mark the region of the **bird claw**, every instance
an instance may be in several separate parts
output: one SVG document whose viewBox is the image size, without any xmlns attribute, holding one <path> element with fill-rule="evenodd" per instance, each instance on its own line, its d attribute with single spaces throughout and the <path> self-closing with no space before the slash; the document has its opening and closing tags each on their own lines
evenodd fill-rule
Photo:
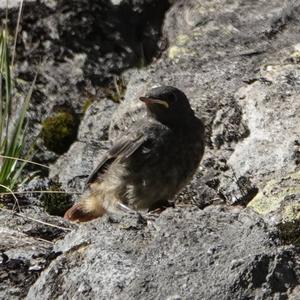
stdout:
<svg viewBox="0 0 300 300">
<path fill-rule="evenodd" d="M 117 205 L 118 209 L 123 212 L 129 215 L 137 218 L 139 224 L 140 223 L 144 225 L 147 225 L 147 221 L 142 215 L 142 214 L 132 209 L 126 205 L 120 202 L 118 202 Z"/>
<path fill-rule="evenodd" d="M 134 210 L 129 207 L 126 205 L 118 201 L 117 206 L 119 209 L 127 214 L 137 218 L 139 224 L 148 225 L 155 222 L 155 221 L 159 216 L 159 215 L 162 211 L 161 209 L 157 209 L 146 213 L 142 213 Z"/>
</svg>

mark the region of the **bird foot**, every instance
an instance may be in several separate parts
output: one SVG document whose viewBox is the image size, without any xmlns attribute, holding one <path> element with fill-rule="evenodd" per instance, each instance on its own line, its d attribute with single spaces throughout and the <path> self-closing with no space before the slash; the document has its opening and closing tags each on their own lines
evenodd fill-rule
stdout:
<svg viewBox="0 0 300 300">
<path fill-rule="evenodd" d="M 144 225 L 146 225 L 152 223 L 158 218 L 160 214 L 164 209 L 165 208 L 158 208 L 149 212 L 145 213 L 143 213 L 136 211 L 132 209 L 126 205 L 120 202 L 118 202 L 117 206 L 120 211 L 125 212 L 125 213 L 137 218 L 138 222 Z"/>
<path fill-rule="evenodd" d="M 137 211 L 136 211 L 132 209 L 126 205 L 120 202 L 117 203 L 117 208 L 121 211 L 127 214 L 137 218 L 139 224 L 140 223 L 144 225 L 147 225 L 147 221 L 142 214 Z"/>
</svg>

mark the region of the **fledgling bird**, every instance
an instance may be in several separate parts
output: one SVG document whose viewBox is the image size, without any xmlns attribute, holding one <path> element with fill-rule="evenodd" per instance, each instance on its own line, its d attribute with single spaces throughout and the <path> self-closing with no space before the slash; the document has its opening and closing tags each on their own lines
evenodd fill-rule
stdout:
<svg viewBox="0 0 300 300">
<path fill-rule="evenodd" d="M 191 179 L 198 167 L 204 152 L 204 125 L 195 115 L 185 94 L 177 88 L 169 86 L 161 86 L 152 89 L 140 99 L 146 106 L 147 114 L 146 118 L 133 123 L 103 156 L 98 166 L 87 179 L 87 190 L 79 201 L 65 213 L 65 219 L 78 222 L 86 222 L 101 216 L 108 212 L 114 212 L 120 210 L 130 210 L 151 209 L 159 207 L 175 196 Z"/>
</svg>

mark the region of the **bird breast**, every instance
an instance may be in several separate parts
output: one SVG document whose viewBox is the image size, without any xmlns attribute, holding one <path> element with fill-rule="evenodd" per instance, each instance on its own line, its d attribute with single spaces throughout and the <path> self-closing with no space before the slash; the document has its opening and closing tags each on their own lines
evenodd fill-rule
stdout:
<svg viewBox="0 0 300 300">
<path fill-rule="evenodd" d="M 203 154 L 203 139 L 194 132 L 188 133 L 181 131 L 177 132 L 167 131 L 163 134 L 156 135 L 156 138 L 150 139 L 137 151 L 131 157 L 122 167 L 123 171 L 123 187 L 121 190 L 122 195 L 120 195 L 124 203 L 136 209 L 150 208 L 154 203 L 161 201 L 165 201 L 172 198 L 183 187 L 188 183 L 197 169 Z"/>
</svg>

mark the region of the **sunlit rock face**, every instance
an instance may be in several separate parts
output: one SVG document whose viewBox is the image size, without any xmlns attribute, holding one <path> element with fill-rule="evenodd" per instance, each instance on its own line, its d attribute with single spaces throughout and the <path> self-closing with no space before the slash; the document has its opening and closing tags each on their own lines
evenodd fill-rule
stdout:
<svg viewBox="0 0 300 300">
<path fill-rule="evenodd" d="M 43 66 L 28 115 L 31 138 L 39 134 L 42 121 L 57 109 L 71 107 L 80 120 L 77 137 L 65 154 L 57 155 L 38 144 L 39 150 L 34 159 L 51 165 L 50 171 L 28 184 L 27 189 L 46 190 L 51 187 L 51 181 L 58 181 L 64 190 L 81 193 L 85 180 L 109 146 L 109 126 L 131 110 L 139 109 L 137 98 L 150 88 L 161 84 L 176 86 L 186 93 L 194 110 L 206 124 L 206 152 L 199 168 L 191 183 L 173 200 L 176 208 L 169 208 L 146 225 L 133 216 L 109 216 L 78 227 L 72 226 L 60 218 L 47 215 L 40 206 L 40 196 L 32 194 L 23 197 L 21 203 L 25 213 L 39 220 L 56 224 L 61 228 L 54 228 L 17 216 L 1 213 L 0 228 L 6 237 L 2 248 L 6 256 L 0 262 L 0 277 L 6 280 L 0 289 L 0 298 L 25 297 L 29 299 L 82 298 L 125 299 L 298 299 L 300 276 L 298 267 L 299 253 L 296 246 L 299 242 L 299 165 L 300 159 L 299 94 L 300 86 L 299 53 L 300 7 L 298 1 L 240 1 L 236 0 L 170 1 L 173 5 L 158 6 L 160 1 L 41 1 L 31 4 L 26 1 L 17 53 L 16 71 L 25 91 L 33 76 L 31 64 L 48 56 Z M 27 285 L 11 276 L 19 269 Z M 11 23 L 15 23 L 17 10 L 11 10 L 13 17 Z M 24 254 L 24 241 L 31 250 Z M 29 235 L 23 241 L 20 232 Z M 73 201 L 78 200 L 79 194 L 73 194 Z M 123 71 L 122 78 L 114 78 Z"/>
</svg>

